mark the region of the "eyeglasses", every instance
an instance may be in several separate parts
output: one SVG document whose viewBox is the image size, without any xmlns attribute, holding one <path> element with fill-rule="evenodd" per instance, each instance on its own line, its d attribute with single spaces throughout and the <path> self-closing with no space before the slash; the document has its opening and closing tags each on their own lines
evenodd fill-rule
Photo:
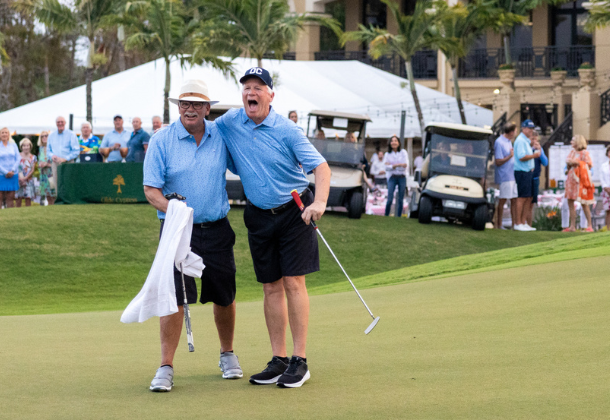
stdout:
<svg viewBox="0 0 610 420">
<path fill-rule="evenodd" d="M 184 109 L 185 110 L 189 108 L 191 106 L 196 110 L 200 110 L 203 108 L 204 104 L 204 102 L 196 102 L 184 101 L 180 101 L 179 104 L 180 108 Z"/>
</svg>

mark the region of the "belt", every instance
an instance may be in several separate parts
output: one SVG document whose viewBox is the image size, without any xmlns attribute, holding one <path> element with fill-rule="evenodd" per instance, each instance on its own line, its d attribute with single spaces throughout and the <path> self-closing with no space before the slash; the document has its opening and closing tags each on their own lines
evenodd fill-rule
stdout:
<svg viewBox="0 0 610 420">
<path fill-rule="evenodd" d="M 198 223 L 193 224 L 193 227 L 196 228 L 206 229 L 208 228 L 215 227 L 222 224 L 226 222 L 227 218 L 228 217 L 224 217 L 224 218 L 214 221 L 210 222 Z"/>
<path fill-rule="evenodd" d="M 274 214 L 279 214 L 291 208 L 291 206 L 294 202 L 294 200 L 290 200 L 290 201 L 279 206 L 275 208 L 269 209 L 262 209 L 254 205 L 248 200 L 248 204 L 252 206 L 255 209 L 261 212 L 270 213 L 276 215 Z M 304 197 L 302 196 L 309 191 L 309 188 L 306 188 L 303 192 L 299 194 L 300 197 Z"/>
</svg>

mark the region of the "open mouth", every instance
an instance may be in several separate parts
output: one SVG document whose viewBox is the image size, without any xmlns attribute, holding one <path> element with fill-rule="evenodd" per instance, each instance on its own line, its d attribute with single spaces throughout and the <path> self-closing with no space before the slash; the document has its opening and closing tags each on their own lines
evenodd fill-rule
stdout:
<svg viewBox="0 0 610 420">
<path fill-rule="evenodd" d="M 258 105 L 258 101 L 254 100 L 248 100 L 248 109 L 252 111 L 256 110 Z"/>
</svg>

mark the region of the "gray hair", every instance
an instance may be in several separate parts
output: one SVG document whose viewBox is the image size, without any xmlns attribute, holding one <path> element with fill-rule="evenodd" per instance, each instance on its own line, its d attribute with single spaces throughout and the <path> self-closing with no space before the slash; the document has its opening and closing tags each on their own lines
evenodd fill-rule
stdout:
<svg viewBox="0 0 610 420">
<path fill-rule="evenodd" d="M 90 122 L 88 121 L 84 121 L 81 125 L 81 130 L 83 126 L 88 126 L 91 130 L 92 128 L 92 126 Z"/>
</svg>

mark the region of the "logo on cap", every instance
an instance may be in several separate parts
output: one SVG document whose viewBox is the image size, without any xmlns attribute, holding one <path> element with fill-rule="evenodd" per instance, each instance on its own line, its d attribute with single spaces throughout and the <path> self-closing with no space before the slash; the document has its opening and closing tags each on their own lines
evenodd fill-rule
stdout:
<svg viewBox="0 0 610 420">
<path fill-rule="evenodd" d="M 256 77 L 260 79 L 263 83 L 273 89 L 273 81 L 270 74 L 267 70 L 258 67 L 254 67 L 247 70 L 244 75 L 240 80 L 240 83 L 244 83 L 247 78 L 252 77 Z"/>
</svg>

